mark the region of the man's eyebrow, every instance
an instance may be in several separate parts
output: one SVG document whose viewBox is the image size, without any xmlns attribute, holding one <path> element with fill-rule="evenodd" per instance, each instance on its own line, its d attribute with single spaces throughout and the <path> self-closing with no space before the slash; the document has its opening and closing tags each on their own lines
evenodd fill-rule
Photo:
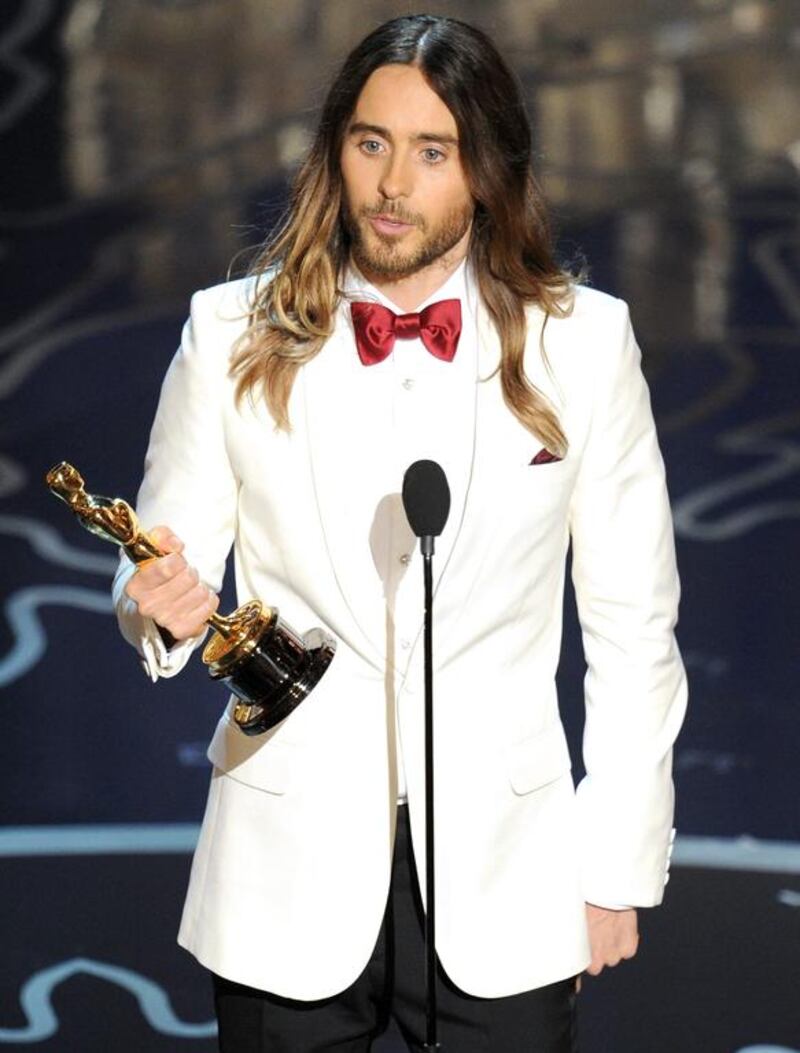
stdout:
<svg viewBox="0 0 800 1053">
<path fill-rule="evenodd" d="M 370 133 L 378 135 L 390 142 L 394 141 L 390 131 L 386 127 L 359 121 L 351 124 L 348 129 L 348 135 Z M 458 138 L 449 133 L 441 133 L 420 131 L 411 134 L 411 140 L 417 142 L 435 142 L 450 145 L 458 145 Z"/>
</svg>

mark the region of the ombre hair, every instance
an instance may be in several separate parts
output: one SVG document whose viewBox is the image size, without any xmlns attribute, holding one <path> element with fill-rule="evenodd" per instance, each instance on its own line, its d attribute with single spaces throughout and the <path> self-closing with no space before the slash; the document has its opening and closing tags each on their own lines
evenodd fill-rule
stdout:
<svg viewBox="0 0 800 1053">
<path fill-rule="evenodd" d="M 482 299 L 499 334 L 501 349 L 499 371 L 504 399 L 514 415 L 554 453 L 564 455 L 567 443 L 553 406 L 524 374 L 524 355 L 527 333 L 526 304 L 537 304 L 546 315 L 566 316 L 571 310 L 574 278 L 556 264 L 546 209 L 531 168 L 531 134 L 518 83 L 491 40 L 479 30 L 454 18 L 415 14 L 393 19 L 374 30 L 351 52 L 329 90 L 309 153 L 293 182 L 287 214 L 281 225 L 259 250 L 250 269 L 255 281 L 249 324 L 235 352 L 230 371 L 237 379 L 237 399 L 261 387 L 277 427 L 289 431 L 288 402 L 297 371 L 319 353 L 332 332 L 343 293 L 339 285 L 349 258 L 350 240 L 343 218 L 343 183 L 339 161 L 348 124 L 365 83 L 375 70 L 389 64 L 415 65 L 452 113 L 458 129 L 460 158 L 476 206 L 468 251 Z"/>
</svg>

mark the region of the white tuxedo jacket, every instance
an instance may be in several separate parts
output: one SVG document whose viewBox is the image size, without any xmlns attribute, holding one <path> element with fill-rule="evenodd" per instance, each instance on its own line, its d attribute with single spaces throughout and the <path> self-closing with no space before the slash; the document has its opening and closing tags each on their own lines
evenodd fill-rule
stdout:
<svg viewBox="0 0 800 1053">
<path fill-rule="evenodd" d="M 667 874 L 673 809 L 670 754 L 685 708 L 685 678 L 673 634 L 679 593 L 668 497 L 639 355 L 623 301 L 580 287 L 571 317 L 549 320 L 544 333 L 550 372 L 540 353 L 541 311 L 530 308 L 527 375 L 556 405 L 570 448 L 563 462 L 530 465 L 541 444 L 519 424 L 503 402 L 498 376 L 475 382 L 474 427 L 462 444 L 468 485 L 463 514 L 450 549 L 436 558 L 435 670 L 437 949 L 445 971 L 464 992 L 490 997 L 512 994 L 577 974 L 590 962 L 584 903 L 648 906 L 660 903 Z M 186 542 L 186 557 L 216 589 L 232 543 L 239 601 L 260 597 L 300 631 L 322 624 L 339 640 L 334 662 L 309 698 L 278 727 L 256 739 L 244 736 L 224 712 L 208 749 L 214 772 L 178 940 L 208 968 L 237 981 L 296 999 L 320 999 L 355 981 L 373 949 L 385 908 L 390 876 L 396 794 L 395 726 L 399 726 L 417 864 L 424 890 L 424 824 L 422 606 L 409 649 L 387 654 L 387 621 L 382 590 L 365 539 L 355 538 L 347 510 L 358 497 L 361 467 L 381 455 L 379 409 L 357 397 L 360 370 L 346 308 L 323 351 L 299 373 L 290 401 L 292 434 L 278 432 L 259 399 L 236 406 L 227 372 L 231 346 L 245 325 L 248 282 L 234 282 L 195 294 L 181 346 L 164 382 L 137 507 L 144 528 L 166 523 Z M 553 683 L 560 646 L 565 560 L 572 539 L 573 574 L 587 664 L 584 757 L 587 774 L 575 791 Z M 132 568 L 124 558 L 114 586 L 120 624 L 154 676 L 177 673 L 199 641 L 188 641 L 167 654 L 154 628 L 122 593 Z M 490 378 L 500 356 L 497 336 L 484 311 L 479 319 L 479 375 Z"/>
</svg>

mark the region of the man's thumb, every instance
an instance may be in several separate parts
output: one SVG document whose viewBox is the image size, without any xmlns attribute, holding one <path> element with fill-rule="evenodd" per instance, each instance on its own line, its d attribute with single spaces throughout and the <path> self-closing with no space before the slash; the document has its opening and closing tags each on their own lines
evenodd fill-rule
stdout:
<svg viewBox="0 0 800 1053">
<path fill-rule="evenodd" d="M 175 553 L 180 552 L 184 549 L 184 544 L 178 536 L 167 526 L 159 525 L 148 531 L 148 535 L 161 551 L 165 553 Z"/>
</svg>

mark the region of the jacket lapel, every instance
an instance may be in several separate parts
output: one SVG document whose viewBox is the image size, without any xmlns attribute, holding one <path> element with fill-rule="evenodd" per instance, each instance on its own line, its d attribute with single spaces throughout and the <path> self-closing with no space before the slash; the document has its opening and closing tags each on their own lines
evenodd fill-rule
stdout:
<svg viewBox="0 0 800 1053">
<path fill-rule="evenodd" d="M 463 504 L 458 524 L 447 551 L 439 554 L 439 567 L 435 569 L 437 637 L 437 650 L 440 656 L 446 654 L 446 645 L 458 623 L 464 597 L 468 596 L 490 541 L 491 530 L 485 519 L 486 504 L 491 502 L 496 466 L 491 455 L 497 384 L 497 379 L 488 380 L 499 362 L 500 346 L 498 336 L 483 304 L 479 302 L 477 309 L 477 363 L 473 423 L 469 446 L 469 460 Z"/>
<path fill-rule="evenodd" d="M 497 368 L 500 362 L 501 348 L 499 336 L 483 303 L 478 306 L 478 381 L 476 389 L 473 454 L 461 524 L 442 574 L 448 573 L 438 598 L 437 615 L 441 628 L 438 637 L 438 653 L 443 657 L 449 652 L 448 643 L 456 644 L 460 618 L 471 600 L 476 580 L 497 539 L 497 517 L 504 506 L 504 489 L 517 482 L 512 467 L 518 463 L 520 472 L 524 471 L 537 440 L 519 423 L 505 403 Z M 528 308 L 528 352 L 526 358 L 526 372 L 530 379 L 559 406 L 559 392 L 548 376 L 539 347 L 542 312 L 536 308 Z"/>
<path fill-rule="evenodd" d="M 336 328 L 320 353 L 301 371 L 310 467 L 322 531 L 336 582 L 347 614 L 343 624 L 350 626 L 349 643 L 373 662 L 382 666 L 385 652 L 385 616 L 382 587 L 371 556 L 368 527 L 376 510 L 366 507 L 373 495 L 362 480 L 373 478 L 382 451 L 380 438 L 387 424 L 380 419 L 378 400 L 372 398 L 365 380 L 366 369 L 357 358 L 350 324 L 340 312 Z"/>
</svg>

